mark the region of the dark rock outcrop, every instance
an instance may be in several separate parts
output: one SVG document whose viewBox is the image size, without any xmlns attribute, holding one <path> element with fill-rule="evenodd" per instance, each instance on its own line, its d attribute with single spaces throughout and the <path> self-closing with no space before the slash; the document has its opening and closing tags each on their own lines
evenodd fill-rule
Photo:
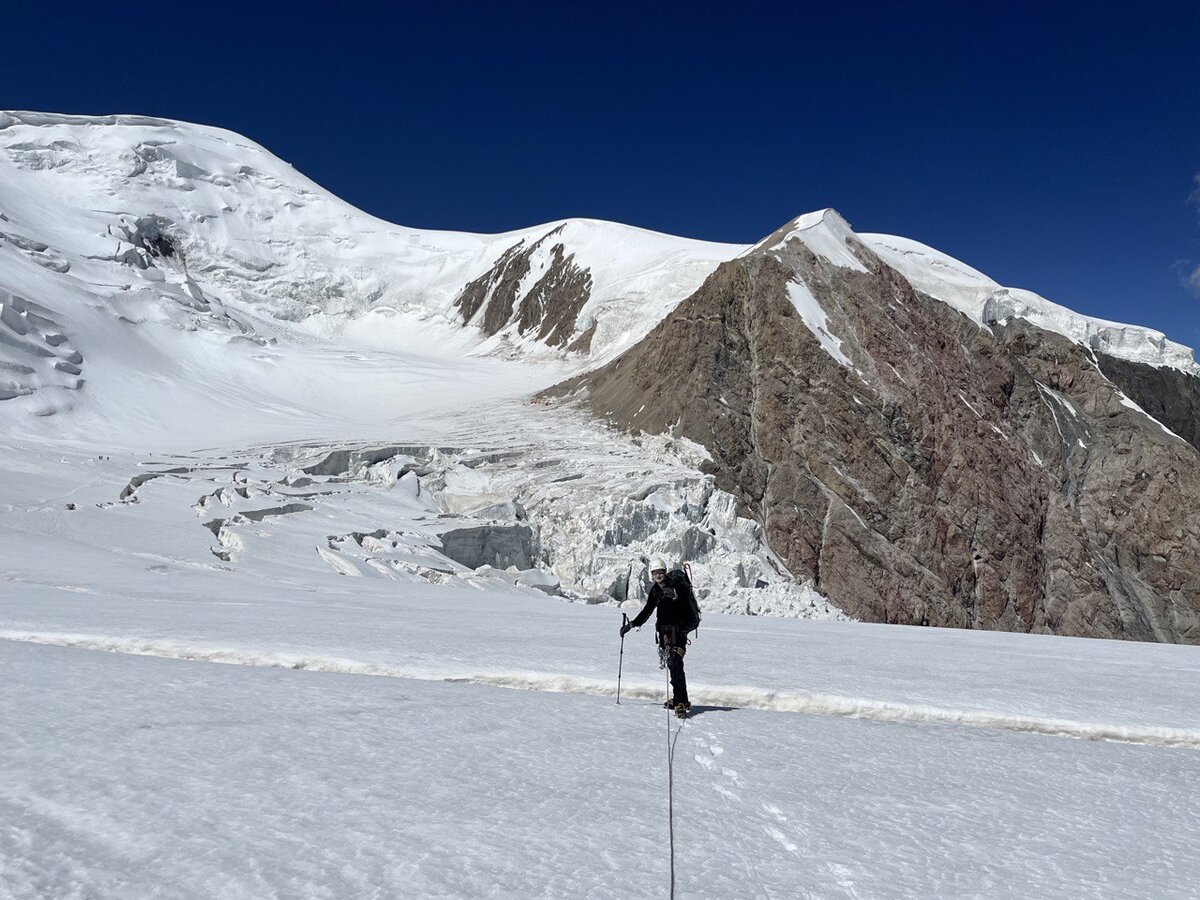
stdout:
<svg viewBox="0 0 1200 900">
<path fill-rule="evenodd" d="M 1105 375 L 1144 410 L 1174 432 L 1200 450 L 1200 378 L 1169 367 L 1155 367 L 1098 353 L 1097 358 L 1101 369 Z"/>
<path fill-rule="evenodd" d="M 586 352 L 590 345 L 592 330 L 576 336 L 578 314 L 591 295 L 592 279 L 589 271 L 577 265 L 573 254 L 567 254 L 563 244 L 554 240 L 562 230 L 562 225 L 528 246 L 522 241 L 509 248 L 487 272 L 467 284 L 454 301 L 466 325 L 483 312 L 478 324 L 486 334 L 494 335 L 514 324 L 521 336 L 533 332 L 536 339 L 550 346 L 561 347 L 570 343 L 569 350 Z M 533 284 L 522 293 L 522 287 L 527 283 L 535 257 L 544 249 L 547 245 L 549 255 Z"/>
<path fill-rule="evenodd" d="M 984 329 L 941 301 L 922 295 L 848 231 L 834 227 L 819 242 L 785 228 L 745 256 L 724 264 L 642 342 L 608 365 L 555 388 L 556 395 L 578 393 L 594 411 L 633 431 L 672 432 L 705 445 L 720 487 L 734 493 L 796 575 L 808 575 L 831 601 L 856 617 L 874 621 L 1200 643 L 1200 519 L 1189 512 L 1200 502 L 1200 453 L 1125 402 L 1090 350 L 1015 318 Z M 809 246 L 828 247 L 832 238 L 853 256 L 835 263 Z"/>
</svg>

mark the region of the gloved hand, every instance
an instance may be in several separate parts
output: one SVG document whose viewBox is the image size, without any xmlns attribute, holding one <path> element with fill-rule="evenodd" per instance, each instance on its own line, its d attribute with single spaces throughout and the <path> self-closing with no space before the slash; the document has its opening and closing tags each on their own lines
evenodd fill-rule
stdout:
<svg viewBox="0 0 1200 900">
<path fill-rule="evenodd" d="M 623 637 L 631 630 L 633 626 L 629 622 L 623 623 L 619 630 L 620 636 Z"/>
</svg>

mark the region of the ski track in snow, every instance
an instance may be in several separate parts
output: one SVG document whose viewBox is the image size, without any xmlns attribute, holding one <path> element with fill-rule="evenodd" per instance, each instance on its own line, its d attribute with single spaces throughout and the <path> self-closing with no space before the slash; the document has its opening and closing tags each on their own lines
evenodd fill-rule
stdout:
<svg viewBox="0 0 1200 900">
<path fill-rule="evenodd" d="M 706 700 L 695 708 L 723 707 L 863 719 L 880 722 L 935 724 L 993 729 L 1056 737 L 1200 750 L 1200 729 L 1182 729 L 1158 726 L 1093 723 L 880 701 L 864 698 L 803 692 L 794 693 L 744 686 L 695 685 L 691 689 Z M 0 630 L 0 640 L 124 654 L 255 667 L 276 668 L 488 686 L 531 691 L 616 696 L 616 684 L 608 680 L 563 674 L 513 671 L 478 672 L 418 669 L 387 663 L 364 661 L 328 656 L 281 653 L 250 649 L 222 648 L 169 640 L 107 637 L 98 635 Z M 622 684 L 622 694 L 633 699 L 659 701 L 664 693 L 661 684 L 638 682 Z M 706 761 L 696 758 L 707 769 L 723 751 L 715 746 L 709 749 L 713 759 Z"/>
</svg>

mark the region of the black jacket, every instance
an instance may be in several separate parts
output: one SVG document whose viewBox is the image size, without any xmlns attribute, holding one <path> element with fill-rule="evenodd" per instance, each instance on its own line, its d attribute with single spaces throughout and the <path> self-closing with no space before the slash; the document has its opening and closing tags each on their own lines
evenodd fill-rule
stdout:
<svg viewBox="0 0 1200 900">
<path fill-rule="evenodd" d="M 631 622 L 631 627 L 639 627 L 647 621 L 651 613 L 657 609 L 656 631 L 662 632 L 672 628 L 694 629 L 697 624 L 692 608 L 693 598 L 689 579 L 681 570 L 668 572 L 662 586 L 656 583 L 650 589 L 645 606 Z"/>
</svg>

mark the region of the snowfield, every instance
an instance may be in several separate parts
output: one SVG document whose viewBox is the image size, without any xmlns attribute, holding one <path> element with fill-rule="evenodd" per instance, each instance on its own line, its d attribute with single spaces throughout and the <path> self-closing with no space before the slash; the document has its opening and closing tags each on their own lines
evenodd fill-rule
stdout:
<svg viewBox="0 0 1200 900">
<path fill-rule="evenodd" d="M 855 624 L 790 573 L 703 467 L 705 450 L 680 439 L 618 434 L 569 407 L 530 400 L 541 390 L 630 346 L 741 246 L 713 245 L 582 219 L 493 236 L 421 232 L 377 221 L 334 198 L 258 146 L 225 131 L 137 117 L 82 118 L 0 113 L 0 806 L 0 898 L 665 897 L 669 893 L 668 758 L 673 776 L 676 896 L 709 898 L 1194 897 L 1200 864 L 1200 657 L 1192 647 Z M 599 323 L 586 360 L 506 332 L 491 338 L 455 322 L 454 293 L 519 239 L 532 243 L 556 229 L 595 279 L 581 322 Z M 705 620 L 686 657 L 694 715 L 681 724 L 661 709 L 666 684 L 647 627 L 619 642 L 617 628 L 645 599 L 646 557 L 690 560 Z M 919 244 L 866 236 L 921 288 L 985 322 L 999 285 Z M 1012 292 L 1010 314 L 1042 314 L 1079 339 L 1189 366 L 1190 355 L 1145 333 L 1104 331 Z M 794 221 L 813 250 L 851 264 L 833 219 L 817 212 Z M 189 227 L 184 255 L 158 256 L 154 214 Z M 807 323 L 819 333 L 825 313 L 796 298 Z"/>
<path fill-rule="evenodd" d="M 429 530 L 473 521 L 467 487 L 489 502 L 499 479 L 455 437 L 520 451 L 504 474 L 512 483 L 579 486 L 571 459 L 617 490 L 623 478 L 652 483 L 685 467 L 611 435 L 609 453 L 571 412 L 492 400 L 483 414 L 459 406 L 420 435 L 447 455 L 424 475 L 398 474 L 398 460 L 357 467 L 358 476 L 303 474 L 300 467 L 340 469 L 325 443 L 148 455 L 121 449 L 90 456 L 64 441 L 4 441 L 3 567 L 0 571 L 0 735 L 0 894 L 17 897 L 661 897 L 668 893 L 667 738 L 673 740 L 677 897 L 1189 897 L 1200 854 L 1200 728 L 1195 710 L 1200 661 L 1191 647 L 877 626 L 838 621 L 718 614 L 714 596 L 687 659 L 695 715 L 680 725 L 660 708 L 666 684 L 646 629 L 626 637 L 620 705 L 615 702 L 621 609 L 548 594 L 497 569 L 469 569 L 440 555 Z M 770 565 L 731 532 L 722 551 Z M 602 498 L 589 488 L 572 487 L 581 514 Z M 312 506 L 254 518 L 243 514 L 292 505 Z M 557 532 L 571 549 L 588 530 Z M 563 454 L 550 466 L 537 436 Z M 669 526 L 638 545 L 672 540 Z M 314 495 L 281 503 L 283 490 Z M 435 511 L 450 496 L 460 512 Z"/>
<path fill-rule="evenodd" d="M 479 686 L 196 663 L 21 644 L 5 645 L 0 667 L 19 692 L 0 695 L 7 728 L 0 835 L 5 889 L 18 896 L 425 897 L 664 897 L 668 887 L 664 712 L 650 701 L 508 690 Z M 673 735 L 678 897 L 1193 896 L 1196 751 L 1072 740 L 939 725 L 898 724 L 705 706 Z M 597 615 L 587 625 L 598 675 L 614 632 Z M 696 646 L 695 671 L 731 651 L 715 633 Z M 770 641 L 777 649 L 838 641 L 832 634 Z"/>
</svg>

